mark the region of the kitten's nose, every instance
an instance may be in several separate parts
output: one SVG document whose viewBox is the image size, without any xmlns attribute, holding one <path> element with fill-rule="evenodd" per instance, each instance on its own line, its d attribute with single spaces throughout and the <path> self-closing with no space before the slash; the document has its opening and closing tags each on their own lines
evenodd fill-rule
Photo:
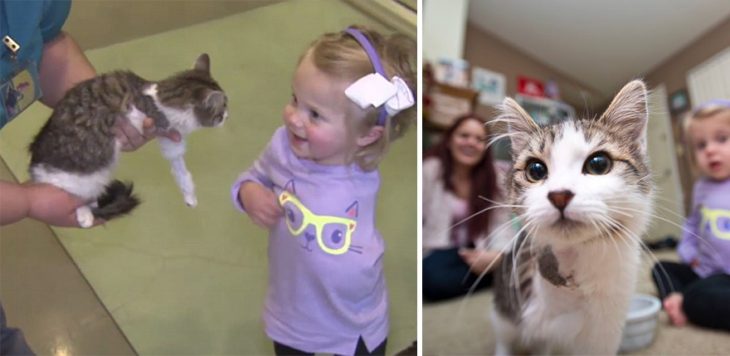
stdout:
<svg viewBox="0 0 730 356">
<path fill-rule="evenodd" d="M 564 190 L 560 191 L 555 191 L 548 193 L 548 198 L 555 207 L 562 212 L 568 204 L 574 195 L 574 193 L 568 190 Z"/>
</svg>

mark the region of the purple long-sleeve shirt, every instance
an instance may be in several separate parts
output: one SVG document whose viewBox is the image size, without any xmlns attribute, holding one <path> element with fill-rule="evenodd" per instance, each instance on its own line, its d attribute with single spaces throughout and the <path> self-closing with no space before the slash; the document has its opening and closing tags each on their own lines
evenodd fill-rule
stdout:
<svg viewBox="0 0 730 356">
<path fill-rule="evenodd" d="M 685 223 L 683 236 L 678 247 L 678 253 L 683 262 L 690 264 L 695 260 L 699 263 L 693 268 L 696 273 L 703 278 L 713 274 L 721 273 L 730 274 L 730 178 L 720 182 L 706 179 L 701 179 L 694 184 L 692 211 Z"/>
<path fill-rule="evenodd" d="M 240 210 L 246 212 L 237 197 L 242 182 L 255 181 L 274 191 L 285 211 L 284 217 L 270 230 L 268 250 L 269 264 L 269 283 L 263 316 L 267 335 L 275 341 L 303 351 L 347 355 L 353 354 L 360 336 L 370 351 L 384 341 L 388 333 L 388 303 L 383 268 L 384 241 L 375 226 L 376 199 L 379 187 L 378 171 L 364 172 L 357 165 L 341 166 L 321 165 L 309 160 L 300 159 L 293 154 L 285 130 L 282 126 L 274 134 L 268 146 L 255 163 L 238 177 L 231 190 L 232 203 Z"/>
</svg>

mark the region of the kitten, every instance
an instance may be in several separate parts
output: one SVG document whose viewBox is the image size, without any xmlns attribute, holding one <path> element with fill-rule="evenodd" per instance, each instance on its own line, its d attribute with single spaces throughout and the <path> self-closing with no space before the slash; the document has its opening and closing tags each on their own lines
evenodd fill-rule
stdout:
<svg viewBox="0 0 730 356">
<path fill-rule="evenodd" d="M 127 119 L 138 131 L 143 132 L 143 121 L 147 116 L 153 119 L 157 128 L 163 130 L 178 130 L 182 138 L 179 143 L 163 137 L 157 137 L 164 157 L 171 162 L 173 175 L 184 196 L 186 204 L 193 207 L 197 204 L 192 177 L 185 165 L 184 159 L 186 135 L 201 127 L 213 127 L 222 125 L 227 116 L 227 97 L 210 73 L 210 60 L 206 53 L 197 58 L 193 69 L 184 71 L 158 82 L 148 81 L 129 71 L 120 71 L 104 74 L 80 83 L 68 91 L 55 108 L 51 116 L 30 145 L 31 163 L 29 170 L 33 181 L 48 183 L 61 188 L 90 203 L 77 209 L 76 216 L 81 227 L 91 227 L 95 218 L 110 219 L 128 213 L 138 205 L 139 201 L 132 193 L 132 185 L 113 180 L 112 173 L 119 158 L 121 143 L 115 136 L 113 129 L 117 120 Z"/>
<path fill-rule="evenodd" d="M 629 83 L 618 93 L 606 111 L 600 118 L 592 120 L 571 120 L 546 127 L 538 127 L 526 112 L 512 99 L 505 99 L 499 121 L 508 122 L 513 166 L 507 178 L 510 204 L 522 223 L 521 235 L 513 241 L 512 250 L 505 253 L 495 275 L 495 307 L 491 317 L 498 339 L 496 354 L 532 353 L 547 354 L 617 354 L 630 298 L 634 290 L 640 252 L 639 237 L 645 232 L 651 211 L 652 187 L 646 154 L 646 134 L 648 115 L 646 86 L 637 80 Z"/>
</svg>

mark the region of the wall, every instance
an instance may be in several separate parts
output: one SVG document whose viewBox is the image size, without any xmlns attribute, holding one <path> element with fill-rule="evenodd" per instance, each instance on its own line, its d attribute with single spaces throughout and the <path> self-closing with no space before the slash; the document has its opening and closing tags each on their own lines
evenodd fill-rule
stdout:
<svg viewBox="0 0 730 356">
<path fill-rule="evenodd" d="M 713 55 L 730 46 L 730 17 L 717 26 L 710 30 L 695 41 L 653 69 L 649 71 L 645 78 L 651 87 L 664 83 L 668 94 L 670 95 L 677 90 L 687 87 L 686 78 L 687 74 L 692 68 L 713 56 Z"/>
<path fill-rule="evenodd" d="M 573 106 L 578 114 L 584 113 L 587 105 L 593 112 L 610 99 L 601 94 L 597 90 L 546 65 L 497 38 L 493 35 L 480 29 L 472 24 L 467 24 L 464 46 L 464 58 L 473 66 L 481 67 L 504 74 L 507 82 L 506 95 L 511 96 L 517 92 L 517 77 L 522 75 L 545 81 L 552 79 L 556 81 L 560 89 L 562 100 Z M 477 111 L 483 114 L 490 112 L 488 108 L 480 107 Z"/>
<path fill-rule="evenodd" d="M 433 61 L 443 58 L 462 58 L 464 43 L 464 35 L 467 18 L 469 0 L 438 1 L 428 0 L 423 0 L 423 19 L 422 23 L 427 25 L 423 26 L 422 47 L 424 61 L 428 60 Z"/>
<path fill-rule="evenodd" d="M 407 4 L 403 4 L 392 0 L 371 0 L 367 1 L 355 0 L 345 0 L 346 3 L 376 19 L 388 27 L 393 29 L 412 38 L 413 40 L 417 40 L 418 31 L 417 26 L 417 1 L 411 1 Z"/>
<path fill-rule="evenodd" d="M 212 1 L 185 0 L 175 1 L 116 1 L 76 1 L 72 2 L 71 12 L 65 25 L 64 30 L 72 35 L 84 50 L 107 46 L 112 44 L 191 25 L 249 10 L 261 6 L 280 2 L 281 0 Z"/>
<path fill-rule="evenodd" d="M 730 47 L 730 17 L 715 27 L 656 67 L 648 72 L 645 78 L 651 88 L 664 83 L 668 96 L 680 89 L 687 89 L 687 75 L 690 70 L 724 49 Z M 691 201 L 692 185 L 696 177 L 689 157 L 683 143 L 680 120 L 682 115 L 672 115 L 672 125 L 676 146 L 676 155 L 684 197 L 685 211 L 689 211 Z"/>
</svg>

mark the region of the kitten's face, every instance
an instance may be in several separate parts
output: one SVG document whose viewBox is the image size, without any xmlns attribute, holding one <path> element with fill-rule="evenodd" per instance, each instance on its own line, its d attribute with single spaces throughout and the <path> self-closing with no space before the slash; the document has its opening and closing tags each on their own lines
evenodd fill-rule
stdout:
<svg viewBox="0 0 730 356">
<path fill-rule="evenodd" d="M 161 103 L 167 106 L 184 110 L 192 110 L 199 125 L 203 127 L 214 127 L 222 125 L 228 115 L 227 104 L 227 98 L 221 87 L 212 77 L 210 71 L 210 61 L 207 54 L 202 54 L 196 61 L 193 69 L 181 72 L 159 83 L 158 92 Z"/>
<path fill-rule="evenodd" d="M 523 216 L 523 222 L 536 238 L 558 243 L 565 242 L 571 243 L 612 235 L 618 230 L 635 231 L 643 226 L 650 205 L 651 184 L 645 157 L 646 96 L 643 85 L 632 90 L 642 92 L 645 96 L 626 97 L 629 93 L 620 93 L 603 116 L 596 120 L 569 121 L 543 128 L 538 127 L 516 103 L 508 104 L 503 117 L 508 115 L 511 127 L 513 166 L 509 180 L 510 197 L 513 204 L 518 205 L 517 213 Z"/>
</svg>

